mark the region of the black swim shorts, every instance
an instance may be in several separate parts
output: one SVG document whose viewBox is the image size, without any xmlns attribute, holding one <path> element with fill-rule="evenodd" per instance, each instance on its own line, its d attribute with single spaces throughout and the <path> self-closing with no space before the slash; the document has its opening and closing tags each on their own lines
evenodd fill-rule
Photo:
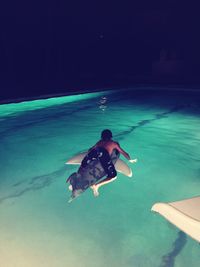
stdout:
<svg viewBox="0 0 200 267">
<path fill-rule="evenodd" d="M 93 149 L 86 155 L 81 164 L 81 167 L 86 167 L 90 162 L 91 161 L 97 159 L 99 160 L 103 168 L 107 175 L 107 177 L 112 178 L 116 177 L 117 173 L 115 169 L 114 164 L 113 164 L 110 156 L 108 152 L 105 148 L 101 147 L 98 147 Z"/>
</svg>

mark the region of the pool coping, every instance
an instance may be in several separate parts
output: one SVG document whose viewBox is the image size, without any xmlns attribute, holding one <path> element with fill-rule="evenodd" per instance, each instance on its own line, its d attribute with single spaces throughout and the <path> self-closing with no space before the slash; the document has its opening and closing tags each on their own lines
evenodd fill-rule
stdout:
<svg viewBox="0 0 200 267">
<path fill-rule="evenodd" d="M 95 89 L 90 88 L 86 89 L 78 90 L 74 91 L 72 90 L 60 93 L 39 95 L 27 97 L 11 98 L 0 100 L 0 105 L 3 104 L 7 104 L 25 102 L 42 99 L 46 99 L 50 98 L 77 95 L 89 93 L 94 93 L 106 91 L 125 90 L 129 89 L 136 90 L 158 90 L 160 91 L 165 90 L 184 91 L 199 92 L 200 94 L 200 86 L 177 84 L 168 84 L 170 85 L 162 84 L 149 84 L 149 85 L 140 83 L 142 84 L 136 84 L 131 86 L 126 86 L 120 85 L 122 86 L 103 87 Z"/>
</svg>

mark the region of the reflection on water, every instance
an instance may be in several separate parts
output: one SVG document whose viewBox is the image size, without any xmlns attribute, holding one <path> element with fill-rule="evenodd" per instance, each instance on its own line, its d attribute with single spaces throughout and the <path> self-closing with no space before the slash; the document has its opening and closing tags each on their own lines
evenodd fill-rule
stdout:
<svg viewBox="0 0 200 267">
<path fill-rule="evenodd" d="M 103 111 L 105 111 L 107 108 L 108 101 L 108 97 L 104 96 L 102 96 L 98 102 L 99 106 L 99 108 Z"/>
</svg>

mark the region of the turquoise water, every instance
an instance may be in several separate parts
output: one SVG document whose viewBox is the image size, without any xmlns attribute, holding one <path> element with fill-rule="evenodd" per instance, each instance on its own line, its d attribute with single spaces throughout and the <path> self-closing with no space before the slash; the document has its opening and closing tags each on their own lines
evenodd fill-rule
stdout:
<svg viewBox="0 0 200 267">
<path fill-rule="evenodd" d="M 0 106 L 0 158 L 1 162 L 0 193 L 0 267 L 95 267 L 122 267 L 198 267 L 200 260 L 200 249 L 198 244 L 158 215 L 151 212 L 152 205 L 156 202 L 174 201 L 199 195 L 200 189 L 200 134 L 199 130 L 200 120 L 200 95 L 194 92 L 155 90 L 137 90 L 110 91 L 98 93 L 25 102 Z M 109 128 L 113 131 L 114 137 L 133 158 L 138 158 L 138 163 L 131 165 L 134 174 L 131 179 L 119 174 L 116 181 L 100 189 L 100 197 L 94 198 L 90 189 L 72 203 L 67 203 L 70 196 L 65 183 L 66 178 L 78 167 L 64 164 L 70 157 L 89 148 L 99 139 L 100 131 L 105 128 Z M 102 102 L 102 96 L 106 97 L 106 101 Z"/>
</svg>

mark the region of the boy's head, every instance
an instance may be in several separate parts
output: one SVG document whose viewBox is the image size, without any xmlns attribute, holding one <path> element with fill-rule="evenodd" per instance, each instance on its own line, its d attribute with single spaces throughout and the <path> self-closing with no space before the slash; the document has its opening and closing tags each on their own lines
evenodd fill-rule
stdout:
<svg viewBox="0 0 200 267">
<path fill-rule="evenodd" d="M 101 134 L 101 139 L 105 141 L 107 141 L 111 139 L 112 137 L 112 132 L 108 129 L 106 129 L 102 131 Z"/>
</svg>

